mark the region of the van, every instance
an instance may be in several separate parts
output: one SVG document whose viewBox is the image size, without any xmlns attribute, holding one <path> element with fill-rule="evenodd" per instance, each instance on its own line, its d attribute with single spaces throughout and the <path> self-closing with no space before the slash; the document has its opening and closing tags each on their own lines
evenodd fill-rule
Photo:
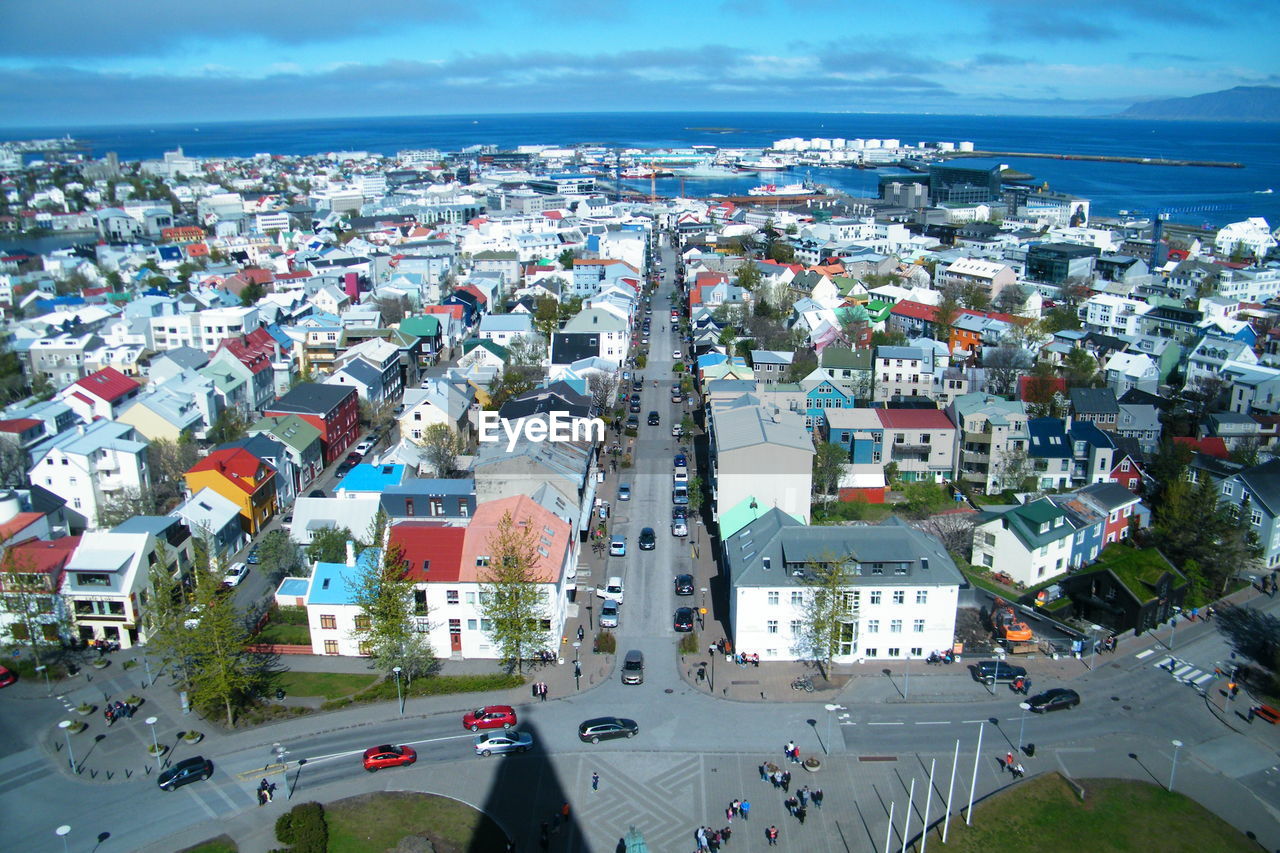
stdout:
<svg viewBox="0 0 1280 853">
<path fill-rule="evenodd" d="M 630 650 L 625 655 L 622 667 L 622 675 L 621 679 L 623 684 L 641 684 L 644 680 L 644 660 L 643 653 L 638 650 Z"/>
</svg>

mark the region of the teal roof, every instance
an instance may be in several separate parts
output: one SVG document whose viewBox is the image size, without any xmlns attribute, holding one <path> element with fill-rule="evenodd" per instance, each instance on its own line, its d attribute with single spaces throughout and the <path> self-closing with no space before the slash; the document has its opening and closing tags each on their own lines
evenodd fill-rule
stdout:
<svg viewBox="0 0 1280 853">
<path fill-rule="evenodd" d="M 719 515 L 717 525 L 722 540 L 731 536 L 769 511 L 773 507 L 767 507 L 757 501 L 757 507 L 752 508 L 751 503 L 757 499 L 749 496 L 726 511 L 722 511 Z M 793 515 L 796 520 L 804 524 L 804 517 Z"/>
<path fill-rule="evenodd" d="M 421 337 L 433 337 L 439 334 L 440 323 L 438 317 L 431 315 L 404 318 L 399 325 L 399 330 L 406 334 Z"/>
</svg>

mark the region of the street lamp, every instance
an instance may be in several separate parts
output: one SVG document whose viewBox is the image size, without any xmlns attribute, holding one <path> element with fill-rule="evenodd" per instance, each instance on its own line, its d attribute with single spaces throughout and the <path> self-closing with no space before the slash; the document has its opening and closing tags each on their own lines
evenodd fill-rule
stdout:
<svg viewBox="0 0 1280 853">
<path fill-rule="evenodd" d="M 50 697 L 52 693 L 51 684 L 46 665 L 39 665 L 33 668 L 37 672 L 43 672 L 48 694 Z"/>
<path fill-rule="evenodd" d="M 1091 644 L 1089 666 L 1091 671 L 1094 667 L 1097 645 L 1097 639 L 1094 633 L 1102 630 L 1101 626 L 1091 623 L 1089 631 L 1090 640 Z"/>
<path fill-rule="evenodd" d="M 579 652 L 582 643 L 578 641 L 574 641 L 572 645 L 575 651 L 574 666 L 575 690 L 580 690 L 580 685 L 581 669 L 580 665 Z"/>
<path fill-rule="evenodd" d="M 1174 638 L 1176 626 L 1177 613 L 1175 612 L 1170 620 L 1170 631 L 1169 650 L 1172 651 L 1174 647 Z"/>
<path fill-rule="evenodd" d="M 155 730 L 155 726 L 159 719 L 153 715 L 143 720 L 151 732 L 153 740 L 153 750 L 156 758 L 158 771 L 162 769 L 161 759 L 161 755 Z"/>
<path fill-rule="evenodd" d="M 68 845 L 67 836 L 71 830 L 70 825 L 59 825 L 55 830 L 55 834 L 63 840 L 64 846 L 64 853 L 69 850 Z"/>
<path fill-rule="evenodd" d="M 903 696 L 904 700 L 908 699 L 909 693 L 909 664 L 912 657 L 909 650 L 904 659 L 904 677 Z"/>
<path fill-rule="evenodd" d="M 1031 707 L 1028 702 L 1023 702 L 1018 705 L 1022 711 L 1019 734 L 1018 745 L 1019 751 L 1023 751 L 1023 742 L 1025 726 L 1026 714 Z"/>
<path fill-rule="evenodd" d="M 708 590 L 707 586 L 700 588 L 702 601 L 698 613 L 699 630 L 704 630 L 704 615 L 706 611 L 706 601 Z"/>
<path fill-rule="evenodd" d="M 984 728 L 985 723 L 980 721 L 979 726 L 979 734 L 975 753 L 968 808 L 966 811 L 966 825 L 972 825 L 972 809 L 978 772 L 978 764 L 981 753 Z"/>
<path fill-rule="evenodd" d="M 403 669 L 399 666 L 393 667 L 393 672 L 395 676 L 400 715 L 403 716 L 404 712 L 404 701 L 400 681 L 400 676 Z"/>
<path fill-rule="evenodd" d="M 1177 739 L 1171 741 L 1174 748 L 1168 790 L 1173 793 L 1178 754 L 1179 749 L 1183 746 L 1183 742 Z"/>
<path fill-rule="evenodd" d="M 68 720 L 64 720 L 58 723 L 58 727 L 64 731 L 68 750 L 69 763 L 72 770 L 75 771 L 76 767 L 69 734 L 69 730 L 73 723 Z"/>
<path fill-rule="evenodd" d="M 832 718 L 839 712 L 847 710 L 847 707 L 836 704 L 825 704 L 824 707 L 828 713 L 827 717 L 828 725 L 828 742 L 832 741 Z M 826 742 L 823 745 L 824 751 L 824 755 L 829 753 Z"/>
</svg>

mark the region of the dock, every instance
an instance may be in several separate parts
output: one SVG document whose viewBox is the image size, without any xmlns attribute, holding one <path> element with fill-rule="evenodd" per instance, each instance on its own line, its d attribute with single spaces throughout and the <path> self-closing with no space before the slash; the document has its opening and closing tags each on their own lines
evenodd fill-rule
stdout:
<svg viewBox="0 0 1280 853">
<path fill-rule="evenodd" d="M 943 159 L 982 157 L 1005 158 L 1025 158 L 1116 163 L 1161 166 L 1199 167 L 1244 169 L 1244 164 L 1237 162 L 1169 159 L 1165 158 L 1035 152 L 997 151 L 974 150 L 962 152 L 940 152 Z"/>
</svg>

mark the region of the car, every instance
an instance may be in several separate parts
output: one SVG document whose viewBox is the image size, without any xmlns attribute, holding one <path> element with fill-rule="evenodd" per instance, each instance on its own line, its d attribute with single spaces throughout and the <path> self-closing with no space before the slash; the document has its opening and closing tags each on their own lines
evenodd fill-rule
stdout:
<svg viewBox="0 0 1280 853">
<path fill-rule="evenodd" d="M 673 619 L 673 627 L 676 632 L 681 632 L 685 633 L 693 631 L 695 615 L 693 609 L 689 607 L 681 607 L 676 609 Z"/>
<path fill-rule="evenodd" d="M 679 404 L 683 402 L 683 396 L 679 393 L 672 393 L 671 398 L 671 402 L 674 404 Z"/>
<path fill-rule="evenodd" d="M 238 586 L 244 579 L 247 575 L 249 570 L 246 563 L 238 562 L 231 565 L 228 569 L 222 580 L 223 586 L 232 587 Z"/>
<path fill-rule="evenodd" d="M 648 345 L 649 343 L 649 338 L 646 336 L 642 336 L 641 340 L 641 344 L 644 345 Z"/>
<path fill-rule="evenodd" d="M 1032 712 L 1045 713 L 1066 708 L 1071 708 L 1080 704 L 1079 694 L 1075 690 L 1064 688 L 1052 688 L 1042 693 L 1032 697 L 1026 701 Z"/>
<path fill-rule="evenodd" d="M 641 405 L 639 401 L 633 401 L 629 403 L 629 412 L 634 414 L 638 414 L 641 409 Z"/>
<path fill-rule="evenodd" d="M 688 534 L 688 530 L 687 521 L 680 519 L 673 519 L 671 526 L 672 535 L 676 537 L 686 537 Z"/>
<path fill-rule="evenodd" d="M 634 737 L 639 731 L 638 725 L 634 720 L 616 717 L 600 717 L 587 720 L 580 724 L 578 732 L 579 739 L 584 742 L 598 743 L 602 740 Z"/>
<path fill-rule="evenodd" d="M 637 415 L 633 414 L 628 417 L 626 424 L 627 429 L 638 429 L 639 425 L 639 421 Z"/>
<path fill-rule="evenodd" d="M 254 545 L 246 555 L 245 562 L 250 565 L 255 565 L 259 564 L 259 555 L 258 546 Z"/>
<path fill-rule="evenodd" d="M 477 754 L 486 757 L 492 754 L 514 753 L 524 753 L 533 746 L 533 736 L 527 732 L 509 732 L 499 733 L 495 732 L 476 736 L 473 741 L 474 747 Z"/>
<path fill-rule="evenodd" d="M 643 379 L 638 379 L 633 381 L 631 386 L 633 392 L 640 392 L 643 388 Z"/>
<path fill-rule="evenodd" d="M 201 756 L 194 756 L 178 762 L 159 775 L 157 781 L 159 789 L 170 792 L 198 780 L 206 780 L 212 775 L 213 765 L 211 761 Z"/>
<path fill-rule="evenodd" d="M 371 773 L 387 767 L 406 766 L 411 765 L 416 762 L 416 751 L 407 746 L 397 746 L 388 744 L 370 748 L 364 751 L 362 760 L 364 769 Z"/>
<path fill-rule="evenodd" d="M 687 506 L 681 505 L 675 505 L 672 509 L 672 520 L 688 521 L 688 510 Z"/>
<path fill-rule="evenodd" d="M 627 551 L 625 537 L 622 535 L 615 535 L 611 537 L 609 548 L 609 556 L 625 556 Z"/>
<path fill-rule="evenodd" d="M 673 470 L 673 483 L 678 484 L 688 484 L 689 478 L 687 468 L 681 468 Z"/>
<path fill-rule="evenodd" d="M 693 575 L 686 573 L 675 575 L 674 582 L 674 590 L 676 595 L 681 596 L 694 594 L 694 580 Z"/>
<path fill-rule="evenodd" d="M 621 682 L 626 685 L 634 685 L 643 683 L 644 677 L 644 657 L 642 652 L 638 650 L 630 650 L 625 654 L 621 672 Z"/>
<path fill-rule="evenodd" d="M 640 393 L 632 393 L 629 398 L 629 402 L 638 403 L 641 401 L 641 397 Z"/>
<path fill-rule="evenodd" d="M 597 588 L 596 592 L 597 596 L 606 600 L 612 600 L 619 604 L 623 603 L 624 593 L 623 579 L 619 576 L 610 576 L 603 586 Z"/>
<path fill-rule="evenodd" d="M 684 453 L 677 453 L 674 457 L 673 467 L 678 468 L 687 468 L 687 455 Z"/>
<path fill-rule="evenodd" d="M 286 514 L 282 519 L 282 525 L 288 527 L 292 525 L 293 521 L 293 514 Z"/>
<path fill-rule="evenodd" d="M 8 686 L 16 682 L 18 679 L 17 675 L 11 670 L 4 666 L 0 666 L 0 688 Z"/>
<path fill-rule="evenodd" d="M 308 493 L 308 497 L 313 498 L 323 498 L 327 497 L 326 492 L 322 489 L 314 489 Z"/>
<path fill-rule="evenodd" d="M 673 437 L 679 438 L 684 435 L 683 428 L 680 423 L 675 423 L 672 427 L 671 433 Z"/>
<path fill-rule="evenodd" d="M 602 603 L 598 623 L 599 627 L 604 628 L 617 628 L 619 624 L 619 610 L 617 601 L 607 599 Z"/>
<path fill-rule="evenodd" d="M 376 442 L 376 438 L 370 437 L 359 443 L 353 448 L 353 452 L 362 456 L 368 454 Z"/>
<path fill-rule="evenodd" d="M 517 724 L 517 716 L 515 710 L 509 705 L 492 705 L 482 707 L 466 713 L 463 718 L 463 726 L 473 732 L 483 729 L 495 729 L 500 728 L 509 730 Z"/>
<path fill-rule="evenodd" d="M 673 351 L 673 359 L 677 360 L 681 360 L 683 357 L 683 352 L 677 349 Z"/>
<path fill-rule="evenodd" d="M 358 451 L 354 451 L 348 454 L 345 461 L 355 464 L 359 464 L 363 459 L 364 453 Z"/>
<path fill-rule="evenodd" d="M 641 530 L 638 542 L 640 550 L 654 550 L 656 547 L 656 535 L 654 529 L 650 527 L 646 527 Z"/>
<path fill-rule="evenodd" d="M 1026 676 L 1027 672 L 1025 668 L 1013 665 L 1003 661 L 989 661 L 980 661 L 971 668 L 975 680 L 981 681 L 992 684 L 997 683 L 1011 683 L 1017 678 Z"/>
<path fill-rule="evenodd" d="M 617 496 L 619 501 L 626 501 L 630 500 L 631 492 L 629 484 L 619 484 Z"/>
<path fill-rule="evenodd" d="M 648 412 L 647 420 L 647 424 L 651 426 L 656 426 L 660 424 L 660 415 L 656 410 Z"/>
<path fill-rule="evenodd" d="M 349 461 L 342 462 L 334 472 L 335 477 L 341 478 L 359 463 L 353 463 Z"/>
<path fill-rule="evenodd" d="M 652 313 L 652 309 L 650 308 L 646 308 L 645 314 L 647 315 L 651 315 Z"/>
<path fill-rule="evenodd" d="M 205 607 L 200 604 L 193 604 L 189 609 L 189 617 L 183 622 L 185 630 L 193 630 L 199 627 L 200 617 Z"/>
<path fill-rule="evenodd" d="M 689 502 L 689 496 L 687 484 L 676 484 L 672 491 L 672 502 L 676 505 L 687 505 Z"/>
</svg>

